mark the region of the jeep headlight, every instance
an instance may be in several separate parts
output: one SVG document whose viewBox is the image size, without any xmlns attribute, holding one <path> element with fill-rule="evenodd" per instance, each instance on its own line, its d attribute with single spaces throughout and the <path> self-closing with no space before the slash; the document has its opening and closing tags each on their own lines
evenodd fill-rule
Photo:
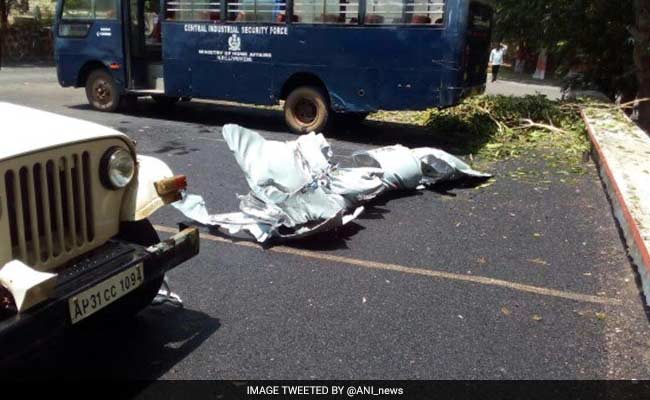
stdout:
<svg viewBox="0 0 650 400">
<path fill-rule="evenodd" d="M 135 172 L 135 161 L 128 150 L 118 147 L 112 147 L 103 155 L 100 168 L 100 172 L 102 183 L 107 187 L 114 190 L 121 189 L 127 186 L 133 179 Z"/>
</svg>

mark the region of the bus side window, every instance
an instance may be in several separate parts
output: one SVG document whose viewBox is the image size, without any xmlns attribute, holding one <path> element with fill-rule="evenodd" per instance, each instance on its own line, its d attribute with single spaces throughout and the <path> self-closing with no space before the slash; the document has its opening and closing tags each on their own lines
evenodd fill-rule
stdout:
<svg viewBox="0 0 650 400">
<path fill-rule="evenodd" d="M 406 0 L 406 23 L 415 24 L 428 24 L 439 25 L 443 24 L 445 0 Z"/>
<path fill-rule="evenodd" d="M 189 0 L 170 0 L 166 2 L 165 11 L 165 17 L 167 20 L 171 20 L 188 21 L 193 19 L 193 1 Z"/>
<path fill-rule="evenodd" d="M 117 5 L 116 0 L 66 0 L 63 5 L 62 14 L 62 19 L 80 19 L 84 20 L 97 19 L 105 20 L 106 19 L 117 19 Z"/>
<path fill-rule="evenodd" d="M 443 23 L 444 10 L 445 0 L 403 0 L 371 0 L 367 0 L 366 7 L 366 13 L 365 24 L 416 24 L 439 25 Z"/>
<path fill-rule="evenodd" d="M 359 4 L 358 0 L 294 0 L 294 16 L 298 19 L 294 22 L 305 23 L 344 24 L 358 24 Z"/>
<path fill-rule="evenodd" d="M 220 21 L 220 0 L 194 0 L 193 5 L 194 16 L 193 17 L 194 20 L 209 21 Z"/>
<path fill-rule="evenodd" d="M 117 19 L 117 7 L 116 0 L 95 0 L 95 19 Z"/>
<path fill-rule="evenodd" d="M 62 15 L 62 19 L 94 19 L 93 13 L 93 9 L 91 0 L 67 0 L 63 2 Z"/>
<path fill-rule="evenodd" d="M 203 21 L 220 21 L 220 0 L 167 0 L 165 7 L 165 20 L 190 21 L 194 20 Z"/>
<path fill-rule="evenodd" d="M 399 24 L 404 23 L 405 10 L 404 5 L 401 0 L 367 0 L 366 7 L 366 11 L 365 24 Z"/>
<path fill-rule="evenodd" d="M 227 20 L 233 22 L 265 22 L 286 23 L 286 0 L 227 0 Z"/>
</svg>

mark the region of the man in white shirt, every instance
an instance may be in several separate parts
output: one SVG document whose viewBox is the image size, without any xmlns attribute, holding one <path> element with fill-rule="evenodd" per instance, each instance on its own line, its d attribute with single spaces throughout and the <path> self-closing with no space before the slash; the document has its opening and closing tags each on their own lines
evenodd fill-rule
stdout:
<svg viewBox="0 0 650 400">
<path fill-rule="evenodd" d="M 492 82 L 495 82 L 497 80 L 500 67 L 503 63 L 504 56 L 506 52 L 508 47 L 503 43 L 499 43 L 498 47 L 491 50 L 489 61 L 492 71 Z"/>
</svg>

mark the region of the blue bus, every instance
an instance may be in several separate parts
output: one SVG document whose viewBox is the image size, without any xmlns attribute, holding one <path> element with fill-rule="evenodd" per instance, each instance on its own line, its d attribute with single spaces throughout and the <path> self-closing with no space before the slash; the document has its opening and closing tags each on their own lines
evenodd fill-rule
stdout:
<svg viewBox="0 0 650 400">
<path fill-rule="evenodd" d="M 368 113 L 378 110 L 418 110 L 434 107 L 442 108 L 458 104 L 465 97 L 484 92 L 494 9 L 489 0 L 58 0 L 54 30 L 58 80 L 61 86 L 85 88 L 89 103 L 97 110 L 114 111 L 127 100 L 150 95 L 158 103 L 170 105 L 182 99 L 199 98 L 274 106 L 284 100 L 284 115 L 289 128 L 298 133 L 321 131 L 333 120 L 361 121 Z"/>
</svg>

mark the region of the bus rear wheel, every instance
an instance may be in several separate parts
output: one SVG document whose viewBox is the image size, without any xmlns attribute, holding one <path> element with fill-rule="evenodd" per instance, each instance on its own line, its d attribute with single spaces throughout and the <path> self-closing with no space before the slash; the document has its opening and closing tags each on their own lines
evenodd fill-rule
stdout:
<svg viewBox="0 0 650 400">
<path fill-rule="evenodd" d="M 86 95 L 89 102 L 92 107 L 97 110 L 107 112 L 112 112 L 117 110 L 120 104 L 120 94 L 113 78 L 108 72 L 102 69 L 98 69 L 90 73 L 86 82 Z"/>
<path fill-rule="evenodd" d="M 284 112 L 286 123 L 291 130 L 296 133 L 301 134 L 313 132 L 319 133 L 325 130 L 329 121 L 330 117 L 329 101 L 323 91 L 319 88 L 311 86 L 304 86 L 295 89 L 290 93 L 285 102 L 284 107 Z"/>
</svg>

